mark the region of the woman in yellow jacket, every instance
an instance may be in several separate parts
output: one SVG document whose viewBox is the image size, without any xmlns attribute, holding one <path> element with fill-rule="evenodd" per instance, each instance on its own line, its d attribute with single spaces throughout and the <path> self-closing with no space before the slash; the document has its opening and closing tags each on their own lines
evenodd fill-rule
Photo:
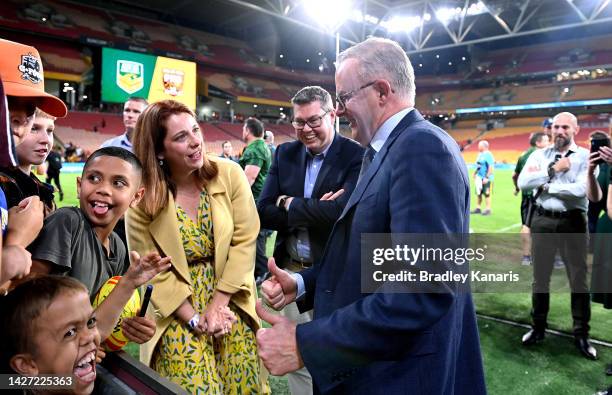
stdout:
<svg viewBox="0 0 612 395">
<path fill-rule="evenodd" d="M 206 155 L 201 131 L 192 111 L 177 101 L 166 100 L 150 105 L 138 119 L 133 138 L 134 151 L 143 164 L 144 197 L 138 208 L 129 211 L 125 220 L 129 248 L 142 254 L 153 250 L 172 258 L 172 269 L 153 279 L 152 309 L 157 323 L 157 332 L 149 342 L 141 346 L 141 361 L 192 393 L 213 394 L 258 394 L 268 392 L 265 371 L 257 355 L 255 334 L 260 324 L 255 311 L 256 288 L 254 278 L 255 241 L 259 230 L 259 219 L 246 176 L 238 165 L 228 160 Z"/>
</svg>

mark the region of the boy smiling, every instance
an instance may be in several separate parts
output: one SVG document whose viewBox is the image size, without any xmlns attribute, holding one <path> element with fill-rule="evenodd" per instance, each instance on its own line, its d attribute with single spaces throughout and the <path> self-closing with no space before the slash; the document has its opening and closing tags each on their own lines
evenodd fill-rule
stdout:
<svg viewBox="0 0 612 395">
<path fill-rule="evenodd" d="M 24 282 L 3 298 L 0 309 L 3 319 L 0 325 L 0 334 L 3 340 L 0 350 L 1 373 L 17 373 L 22 375 L 35 376 L 46 374 L 62 376 L 72 376 L 72 393 L 87 395 L 93 391 L 96 375 L 95 360 L 101 337 L 97 329 L 95 313 L 90 305 L 88 292 L 84 285 L 72 278 L 56 276 L 43 276 Z"/>
<path fill-rule="evenodd" d="M 141 185 L 141 165 L 137 158 L 127 150 L 116 147 L 107 147 L 95 151 L 85 164 L 82 175 L 77 180 L 77 190 L 80 204 L 80 208 L 68 207 L 61 208 L 46 218 L 42 231 L 29 249 L 32 254 L 32 273 L 66 274 L 83 282 L 86 286 L 91 300 L 101 287 L 110 277 L 121 275 L 121 279 L 113 291 L 97 309 L 99 327 L 102 338 L 106 338 L 111 332 L 123 308 L 136 288 L 153 278 L 158 273 L 170 267 L 170 257 L 161 258 L 157 253 L 148 254 L 141 259 L 137 253 L 131 253 L 132 264 L 128 267 L 125 263 L 126 246 L 112 230 L 128 208 L 137 205 L 144 191 Z M 123 321 L 124 334 L 132 341 L 143 343 L 152 337 L 155 331 L 155 321 L 145 317 L 135 317 Z"/>
</svg>

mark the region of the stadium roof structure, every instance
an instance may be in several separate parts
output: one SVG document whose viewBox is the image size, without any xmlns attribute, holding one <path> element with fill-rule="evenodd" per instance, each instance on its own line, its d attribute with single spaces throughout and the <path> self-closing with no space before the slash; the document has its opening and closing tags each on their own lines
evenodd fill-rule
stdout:
<svg viewBox="0 0 612 395">
<path fill-rule="evenodd" d="M 242 0 L 225 0 L 221 2 L 237 5 L 256 11 L 327 34 L 334 34 L 334 30 L 316 24 L 304 17 L 310 7 L 321 7 L 319 15 L 331 14 L 337 18 L 341 16 L 346 20 L 338 29 L 341 40 L 350 43 L 359 42 L 370 36 L 388 36 L 404 43 L 409 53 L 431 51 L 464 45 L 481 43 L 510 38 L 612 22 L 612 7 L 609 0 L 383 0 L 327 1 L 305 0 L 301 1 L 271 0 L 246 1 Z"/>
<path fill-rule="evenodd" d="M 612 22 L 612 7 L 609 0 L 248 0 L 215 0 L 204 3 L 185 0 L 170 4 L 165 0 L 142 0 L 137 6 L 159 13 L 186 20 L 229 28 L 247 28 L 262 21 L 255 17 L 258 13 L 267 15 L 278 21 L 292 24 L 327 35 L 334 35 L 338 32 L 342 43 L 349 44 L 359 42 L 372 35 L 392 38 L 404 44 L 408 53 L 424 52 L 517 37 L 596 25 Z M 134 7 L 134 2 L 115 0 L 110 3 L 121 3 Z"/>
</svg>

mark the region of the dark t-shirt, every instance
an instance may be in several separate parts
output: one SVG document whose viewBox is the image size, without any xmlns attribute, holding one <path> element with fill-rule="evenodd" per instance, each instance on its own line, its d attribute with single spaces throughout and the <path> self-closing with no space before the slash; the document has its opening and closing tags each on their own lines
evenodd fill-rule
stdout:
<svg viewBox="0 0 612 395">
<path fill-rule="evenodd" d="M 2 168 L 0 171 L 0 188 L 2 188 L 6 196 L 7 203 L 9 208 L 16 206 L 24 199 L 30 196 L 39 196 L 40 200 L 45 204 L 48 213 L 55 208 L 53 189 L 51 185 L 41 182 L 32 172 L 28 175 L 24 173 L 18 168 Z"/>
<path fill-rule="evenodd" d="M 51 174 L 57 174 L 59 173 L 61 168 L 62 168 L 62 160 L 60 154 L 54 151 L 51 151 L 48 156 L 46 160 L 49 164 L 47 172 Z"/>
<path fill-rule="evenodd" d="M 104 283 L 111 277 L 124 274 L 128 268 L 125 263 L 126 247 L 114 232 L 110 233 L 109 242 L 110 251 L 107 255 L 106 250 L 98 238 L 90 223 L 80 209 L 75 207 L 65 207 L 59 209 L 45 219 L 43 228 L 37 238 L 28 248 L 34 259 L 52 263 L 52 274 L 65 274 L 77 279 L 86 285 L 92 299 Z"/>
</svg>

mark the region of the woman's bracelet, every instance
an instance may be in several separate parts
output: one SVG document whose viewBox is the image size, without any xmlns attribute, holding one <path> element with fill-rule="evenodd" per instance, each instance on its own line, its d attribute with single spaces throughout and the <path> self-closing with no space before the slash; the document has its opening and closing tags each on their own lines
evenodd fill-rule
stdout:
<svg viewBox="0 0 612 395">
<path fill-rule="evenodd" d="M 187 322 L 187 324 L 191 330 L 195 330 L 199 323 L 200 319 L 200 315 L 197 313 L 195 313 L 193 317 Z"/>
</svg>

